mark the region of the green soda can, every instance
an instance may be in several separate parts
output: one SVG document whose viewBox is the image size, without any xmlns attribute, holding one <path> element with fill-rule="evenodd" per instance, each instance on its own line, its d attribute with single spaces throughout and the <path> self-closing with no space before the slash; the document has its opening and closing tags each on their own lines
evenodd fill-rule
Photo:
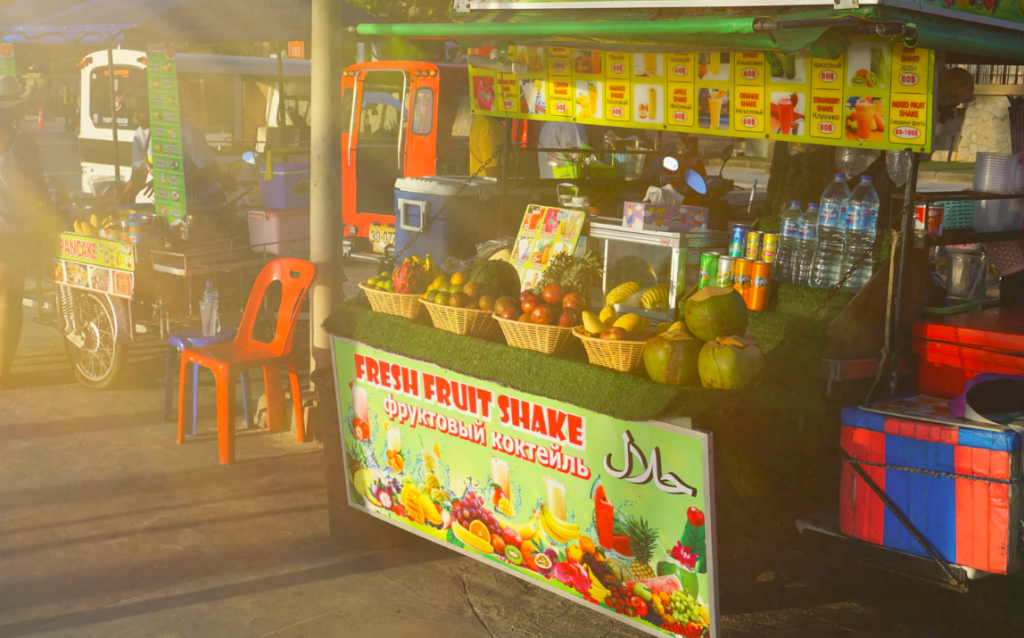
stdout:
<svg viewBox="0 0 1024 638">
<path fill-rule="evenodd" d="M 708 252 L 701 255 L 699 289 L 715 285 L 717 277 L 719 260 L 721 256 L 718 252 Z"/>
</svg>

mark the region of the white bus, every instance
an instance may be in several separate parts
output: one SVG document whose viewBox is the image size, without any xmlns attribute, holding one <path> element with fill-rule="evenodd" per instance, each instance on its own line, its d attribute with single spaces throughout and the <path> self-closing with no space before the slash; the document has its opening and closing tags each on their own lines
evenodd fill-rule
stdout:
<svg viewBox="0 0 1024 638">
<path fill-rule="evenodd" d="M 204 130 L 208 140 L 221 161 L 234 161 L 246 150 L 262 150 L 261 145 L 278 125 L 279 102 L 277 59 L 236 56 L 185 54 L 176 55 L 179 79 L 179 96 L 183 116 Z M 108 61 L 106 50 L 88 55 L 81 63 L 81 111 L 79 144 L 82 169 L 82 190 L 89 192 L 95 183 L 112 182 L 114 177 L 114 151 Z M 144 52 L 116 48 L 113 52 L 114 96 L 118 126 L 118 158 L 121 180 L 126 182 L 130 175 L 132 141 L 136 128 L 127 95 L 131 90 L 144 88 L 146 68 Z M 308 120 L 310 100 L 310 61 L 284 60 L 285 116 L 290 136 L 308 140 Z"/>
</svg>

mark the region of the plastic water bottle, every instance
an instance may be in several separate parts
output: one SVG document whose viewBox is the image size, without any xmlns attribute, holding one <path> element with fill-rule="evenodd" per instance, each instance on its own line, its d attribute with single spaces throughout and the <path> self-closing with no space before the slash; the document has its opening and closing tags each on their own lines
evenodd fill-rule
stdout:
<svg viewBox="0 0 1024 638">
<path fill-rule="evenodd" d="M 215 336 L 219 330 L 219 319 L 218 314 L 219 296 L 213 281 L 208 281 L 200 304 L 200 308 L 203 336 L 208 337 Z"/>
<path fill-rule="evenodd" d="M 845 274 L 858 262 L 865 253 L 871 251 L 875 242 L 877 221 L 880 201 L 870 176 L 863 175 L 851 195 L 846 218 L 846 248 L 842 264 L 841 272 Z M 870 254 L 844 284 L 844 289 L 855 293 L 863 288 L 871 278 L 873 266 Z"/>
<path fill-rule="evenodd" d="M 802 213 L 800 202 L 794 200 L 783 215 L 780 228 L 780 243 L 773 273 L 773 279 L 780 283 L 793 281 L 794 277 L 799 236 L 799 224 Z"/>
<path fill-rule="evenodd" d="M 826 188 L 821 198 L 818 223 L 818 244 L 811 268 L 809 283 L 814 288 L 831 288 L 838 283 L 843 274 L 841 270 L 845 248 L 846 230 L 846 213 L 850 198 L 850 193 L 842 173 L 836 173 L 834 181 Z"/>
<path fill-rule="evenodd" d="M 815 203 L 809 203 L 807 210 L 799 217 L 797 250 L 793 278 L 794 283 L 808 285 L 814 256 L 817 248 L 818 234 L 819 205 Z"/>
</svg>

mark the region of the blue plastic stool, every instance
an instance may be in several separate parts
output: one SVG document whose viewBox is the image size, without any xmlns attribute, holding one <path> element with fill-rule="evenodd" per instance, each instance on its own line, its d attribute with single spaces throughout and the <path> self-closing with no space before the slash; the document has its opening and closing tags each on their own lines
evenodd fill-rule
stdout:
<svg viewBox="0 0 1024 638">
<path fill-rule="evenodd" d="M 168 346 L 163 417 L 165 423 L 171 421 L 172 405 L 176 404 L 176 396 L 172 391 L 172 379 L 178 377 L 176 356 L 188 348 L 196 348 L 230 342 L 235 338 L 238 329 L 222 329 L 213 337 L 204 337 L 201 326 L 184 330 L 169 337 Z M 197 428 L 199 367 L 193 364 L 193 387 L 190 395 L 192 418 L 192 437 L 196 436 Z M 242 384 L 242 397 L 247 428 L 251 428 L 253 424 L 250 415 L 249 397 L 250 391 L 248 373 L 243 371 L 239 376 Z"/>
</svg>

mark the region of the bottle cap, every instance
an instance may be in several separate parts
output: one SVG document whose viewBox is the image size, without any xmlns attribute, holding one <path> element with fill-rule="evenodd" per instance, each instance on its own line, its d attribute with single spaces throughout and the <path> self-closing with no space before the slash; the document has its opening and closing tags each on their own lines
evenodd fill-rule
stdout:
<svg viewBox="0 0 1024 638">
<path fill-rule="evenodd" d="M 869 175 L 864 175 L 860 176 L 860 182 L 866 182 L 870 183 L 873 181 L 871 176 Z"/>
<path fill-rule="evenodd" d="M 799 208 L 801 206 L 801 202 L 798 200 L 791 200 L 791 206 L 794 206 Z"/>
<path fill-rule="evenodd" d="M 809 204 L 808 205 L 808 209 L 818 210 L 819 209 L 819 205 L 816 203 L 811 203 Z"/>
<path fill-rule="evenodd" d="M 844 173 L 843 173 L 838 172 L 834 174 L 835 179 L 841 179 L 845 181 L 846 178 Z"/>
</svg>

